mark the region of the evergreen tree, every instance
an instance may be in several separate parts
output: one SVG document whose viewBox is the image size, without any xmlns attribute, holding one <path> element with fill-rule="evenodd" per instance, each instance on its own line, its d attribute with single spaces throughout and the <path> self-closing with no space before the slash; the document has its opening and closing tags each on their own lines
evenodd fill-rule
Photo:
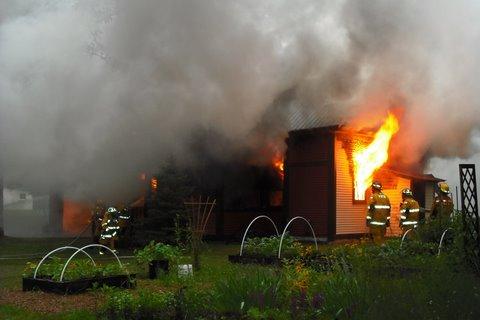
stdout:
<svg viewBox="0 0 480 320">
<path fill-rule="evenodd" d="M 135 234 L 135 242 L 139 245 L 143 245 L 152 240 L 159 241 L 166 243 L 173 243 L 177 241 L 178 233 L 178 227 L 183 225 L 186 220 L 186 212 L 184 202 L 193 192 L 194 188 L 190 178 L 186 171 L 176 166 L 171 159 L 154 177 L 157 181 L 157 185 L 156 190 L 150 188 L 146 198 L 145 207 L 145 216 L 142 222 L 136 227 Z"/>
</svg>

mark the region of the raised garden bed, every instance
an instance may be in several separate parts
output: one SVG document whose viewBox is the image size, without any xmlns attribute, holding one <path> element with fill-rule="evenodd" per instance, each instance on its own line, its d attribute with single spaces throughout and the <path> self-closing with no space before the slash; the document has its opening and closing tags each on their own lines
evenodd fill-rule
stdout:
<svg viewBox="0 0 480 320">
<path fill-rule="evenodd" d="M 96 287 L 108 286 L 122 288 L 132 288 L 136 286 L 135 278 L 136 274 L 131 274 L 127 275 L 116 275 L 83 279 L 64 281 L 61 282 L 50 279 L 41 278 L 25 277 L 22 280 L 22 287 L 23 291 L 27 291 L 38 290 L 60 294 L 74 294 L 79 293 L 91 288 Z"/>
<path fill-rule="evenodd" d="M 282 262 L 282 260 L 277 258 L 278 257 L 266 256 L 261 256 L 257 255 L 257 256 L 244 255 L 240 256 L 239 254 L 235 255 L 229 255 L 228 257 L 229 261 L 233 263 L 250 264 L 271 265 L 280 265 Z"/>
<path fill-rule="evenodd" d="M 135 286 L 135 274 L 130 274 L 114 252 L 109 248 L 105 246 L 97 244 L 91 244 L 80 248 L 69 246 L 61 247 L 53 250 L 48 253 L 37 263 L 28 262 L 25 267 L 22 279 L 22 285 L 23 291 L 37 290 L 62 294 L 69 294 L 78 293 L 94 287 L 111 286 L 121 288 L 130 288 Z M 116 257 L 116 262 L 105 264 L 97 264 L 91 255 L 86 252 L 85 249 L 98 247 L 109 250 Z M 54 253 L 66 250 L 74 250 L 74 252 L 67 260 L 53 256 Z M 88 257 L 87 259 L 73 259 L 80 253 Z"/>
</svg>

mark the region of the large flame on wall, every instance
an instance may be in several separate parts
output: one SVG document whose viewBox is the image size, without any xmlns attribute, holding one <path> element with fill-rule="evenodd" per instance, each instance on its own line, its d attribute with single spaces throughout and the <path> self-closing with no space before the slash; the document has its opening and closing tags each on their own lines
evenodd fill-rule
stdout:
<svg viewBox="0 0 480 320">
<path fill-rule="evenodd" d="M 379 130 L 375 134 L 373 142 L 365 148 L 361 148 L 353 152 L 354 176 L 354 184 L 355 200 L 365 200 L 365 193 L 368 187 L 372 184 L 373 174 L 387 162 L 388 158 L 388 150 L 392 136 L 399 130 L 399 126 L 398 119 L 393 114 L 389 113 L 385 121 Z"/>
</svg>

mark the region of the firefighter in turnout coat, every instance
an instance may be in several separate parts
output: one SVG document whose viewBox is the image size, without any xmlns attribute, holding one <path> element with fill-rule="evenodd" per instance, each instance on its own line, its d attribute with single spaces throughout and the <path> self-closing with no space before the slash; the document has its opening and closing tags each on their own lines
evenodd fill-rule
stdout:
<svg viewBox="0 0 480 320">
<path fill-rule="evenodd" d="M 118 210 L 114 207 L 109 207 L 105 213 L 102 222 L 102 231 L 100 237 L 100 244 L 107 246 L 112 250 L 115 251 L 115 242 L 118 238 L 120 228 L 119 221 L 119 214 Z M 104 253 L 100 249 L 100 254 Z"/>
<path fill-rule="evenodd" d="M 435 197 L 431 212 L 431 219 L 439 219 L 445 222 L 449 220 L 453 212 L 454 207 L 453 202 L 450 196 L 449 188 L 448 184 L 444 182 L 440 182 L 438 185 L 439 190 L 439 194 L 435 196 Z"/>
<path fill-rule="evenodd" d="M 386 228 L 390 226 L 390 215 L 391 207 L 390 202 L 388 198 L 382 191 L 382 186 L 380 182 L 374 181 L 372 184 L 372 194 L 369 200 L 368 205 L 368 210 L 366 218 L 366 223 L 370 230 L 374 243 L 380 245 L 384 244 L 386 231 Z"/>
<path fill-rule="evenodd" d="M 97 201 L 92 213 L 92 227 L 93 243 L 99 243 L 100 238 L 102 230 L 102 223 L 104 215 L 104 214 L 106 210 L 105 206 L 101 200 Z"/>
<path fill-rule="evenodd" d="M 419 220 L 420 211 L 420 207 L 418 203 L 414 198 L 411 189 L 407 188 L 402 190 L 402 202 L 400 206 L 400 226 L 404 234 L 408 230 L 417 227 Z"/>
</svg>

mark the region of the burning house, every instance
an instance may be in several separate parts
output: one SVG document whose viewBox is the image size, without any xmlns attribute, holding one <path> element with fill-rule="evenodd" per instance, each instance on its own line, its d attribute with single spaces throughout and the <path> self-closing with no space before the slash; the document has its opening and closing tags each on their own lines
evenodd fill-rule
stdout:
<svg viewBox="0 0 480 320">
<path fill-rule="evenodd" d="M 353 132 L 341 126 L 322 127 L 290 131 L 287 141 L 288 147 L 285 160 L 285 178 L 284 203 L 288 217 L 303 216 L 311 222 L 317 235 L 328 240 L 357 237 L 369 232 L 365 222 L 367 206 L 367 200 L 370 195 L 369 187 L 373 179 L 382 182 L 385 194 L 389 197 L 392 206 L 391 215 L 391 226 L 387 231 L 387 235 L 398 235 L 402 233 L 399 227 L 399 208 L 401 201 L 401 189 L 411 187 L 421 207 L 430 208 L 434 197 L 434 186 L 441 180 L 431 175 L 397 169 L 387 162 L 389 142 L 396 128 L 387 122 L 375 135 Z M 292 226 L 292 233 L 298 236 L 311 236 L 309 228 L 301 224 Z"/>
</svg>

